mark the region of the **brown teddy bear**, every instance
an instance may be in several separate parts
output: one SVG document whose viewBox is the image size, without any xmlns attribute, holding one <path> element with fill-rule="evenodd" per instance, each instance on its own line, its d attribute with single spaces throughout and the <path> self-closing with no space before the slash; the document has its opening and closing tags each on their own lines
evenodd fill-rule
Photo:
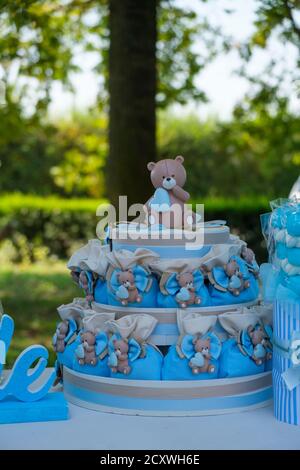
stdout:
<svg viewBox="0 0 300 470">
<path fill-rule="evenodd" d="M 259 267 L 256 261 L 254 251 L 249 248 L 245 246 L 244 245 L 241 251 L 241 256 L 244 261 L 245 261 L 250 272 L 252 272 L 256 279 L 257 278 L 259 277 Z"/>
<path fill-rule="evenodd" d="M 223 266 L 224 273 L 229 279 L 228 285 L 222 283 L 222 286 L 220 283 L 214 276 L 214 268 L 211 272 L 204 266 L 202 266 L 203 271 L 207 273 L 208 278 L 211 284 L 218 290 L 222 292 L 230 291 L 233 295 L 238 296 L 242 291 L 250 286 L 249 280 L 243 279 L 243 275 L 240 271 L 239 266 L 236 260 L 233 259 Z M 216 269 L 220 269 L 218 266 Z"/>
<path fill-rule="evenodd" d="M 113 343 L 115 352 L 117 359 L 117 365 L 111 367 L 112 372 L 116 373 L 117 372 L 127 375 L 131 372 L 131 367 L 129 366 L 128 359 L 128 354 L 129 348 L 128 341 L 125 339 L 121 339 L 119 340 L 114 340 Z"/>
<path fill-rule="evenodd" d="M 58 324 L 56 331 L 56 338 L 55 342 L 54 347 L 55 352 L 59 353 L 63 353 L 65 350 L 65 339 L 69 331 L 69 326 L 68 321 L 64 320 Z"/>
<path fill-rule="evenodd" d="M 97 362 L 97 358 L 95 350 L 96 340 L 95 334 L 93 332 L 89 331 L 85 331 L 80 334 L 81 343 L 83 347 L 84 351 L 84 357 L 80 357 L 78 360 L 79 364 L 82 365 L 86 364 L 96 366 Z"/>
<path fill-rule="evenodd" d="M 183 165 L 184 159 L 182 156 L 178 156 L 174 159 L 166 159 L 156 162 L 149 162 L 147 167 L 151 174 L 151 180 L 153 185 L 156 190 L 154 195 L 146 202 L 146 207 L 151 224 L 162 224 L 169 228 L 182 228 L 186 218 L 188 225 L 192 225 L 195 216 L 190 210 L 184 215 L 184 205 L 188 200 L 190 196 L 183 188 L 186 181 L 186 172 Z M 176 205 L 176 211 L 174 206 L 171 211 L 172 205 Z"/>
<path fill-rule="evenodd" d="M 254 351 L 252 357 L 251 357 L 257 365 L 261 365 L 264 362 L 272 358 L 272 353 L 266 349 L 271 349 L 272 347 L 270 339 L 265 330 L 260 324 L 255 327 L 250 325 L 247 329 L 247 333 L 249 334 L 251 341 L 254 347 Z"/>
<path fill-rule="evenodd" d="M 195 294 L 194 279 L 194 275 L 190 272 L 184 272 L 177 275 L 176 278 L 181 289 L 176 296 L 176 300 L 179 304 L 181 308 L 185 308 L 189 305 L 195 305 L 193 304 L 199 305 L 202 299 Z M 185 296 L 188 293 L 189 297 L 187 300 Z"/>
<path fill-rule="evenodd" d="M 79 272 L 75 268 L 70 271 L 71 276 L 73 280 L 78 286 L 84 290 L 86 297 L 86 299 L 90 305 L 94 300 L 93 294 L 94 286 L 94 285 L 97 279 L 97 277 L 95 273 L 89 273 L 88 275 L 88 272 L 83 270 Z M 89 282 L 89 277 L 88 279 L 89 274 L 91 278 L 91 282 Z"/>
<path fill-rule="evenodd" d="M 135 302 L 139 303 L 142 301 L 142 297 L 139 293 L 137 288 L 135 285 L 135 280 L 134 275 L 131 269 L 126 270 L 128 271 L 123 271 L 118 274 L 118 280 L 121 285 L 119 289 L 117 290 L 116 295 L 120 301 L 122 305 L 126 306 L 130 303 L 134 303 Z"/>
<path fill-rule="evenodd" d="M 206 338 L 204 339 L 199 336 L 197 336 L 193 339 L 193 343 L 196 354 L 192 357 L 189 363 L 189 366 L 192 370 L 193 374 L 206 373 L 213 373 L 215 370 L 215 366 L 210 363 L 211 359 L 210 348 L 210 338 Z"/>
<path fill-rule="evenodd" d="M 81 271 L 79 275 L 79 286 L 84 289 L 86 295 L 86 299 L 89 304 L 94 301 L 93 292 L 93 290 L 94 278 L 90 287 L 89 282 L 87 271 Z M 92 277 L 94 277 L 93 274 Z"/>
</svg>

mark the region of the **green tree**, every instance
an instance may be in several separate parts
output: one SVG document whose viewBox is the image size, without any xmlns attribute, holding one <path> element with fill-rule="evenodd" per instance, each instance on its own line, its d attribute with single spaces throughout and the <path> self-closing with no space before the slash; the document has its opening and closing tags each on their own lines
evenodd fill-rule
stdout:
<svg viewBox="0 0 300 470">
<path fill-rule="evenodd" d="M 259 100 L 262 106 L 276 105 L 276 101 L 286 97 L 299 94 L 300 86 L 300 23 L 299 19 L 300 11 L 300 4 L 299 0 L 261 0 L 257 2 L 256 17 L 254 24 L 254 32 L 246 42 L 242 44 L 239 50 L 244 63 L 240 71 L 241 75 L 245 76 L 253 85 L 251 95 L 256 104 Z M 248 66 L 250 64 L 253 57 L 258 50 L 264 50 L 269 51 L 268 58 L 265 69 L 258 74 L 254 74 Z M 295 62 L 292 67 L 287 65 L 287 56 L 295 56 Z M 270 47 L 273 43 L 273 52 L 277 48 L 277 53 L 271 52 Z"/>
<path fill-rule="evenodd" d="M 130 200 L 146 198 L 147 188 L 140 183 L 141 169 L 148 158 L 155 158 L 155 96 L 157 106 L 165 107 L 174 102 L 185 103 L 190 99 L 205 100 L 204 94 L 196 88 L 194 79 L 216 52 L 213 44 L 218 32 L 209 26 L 206 20 L 198 20 L 193 10 L 179 7 L 171 0 L 120 1 L 98 0 L 53 0 L 49 1 L 33 0 L 17 0 L 0 6 L 0 27 L 1 31 L 0 52 L 2 59 L 0 70 L 3 91 L 3 106 L 8 106 L 14 98 L 6 99 L 14 75 L 14 89 L 19 88 L 25 79 L 34 79 L 35 92 L 35 107 L 31 96 L 29 107 L 27 88 L 23 87 L 22 104 L 27 113 L 34 112 L 44 118 L 49 102 L 52 83 L 57 80 L 70 87 L 70 74 L 80 68 L 75 58 L 78 50 L 98 53 L 99 60 L 95 71 L 104 77 L 104 87 L 99 88 L 99 105 L 107 103 L 107 89 L 111 94 L 111 120 L 110 145 L 111 150 L 108 171 L 109 178 L 108 193 L 115 200 L 117 193 L 127 192 L 130 196 Z M 142 33 L 139 29 L 140 16 L 126 13 L 129 8 L 144 14 L 147 33 L 153 31 L 148 39 L 148 46 L 142 61 L 134 54 L 139 41 L 130 41 L 130 34 L 126 35 L 123 51 L 128 49 L 126 62 L 110 43 L 110 38 L 117 44 L 116 40 L 120 35 L 119 26 L 124 33 L 129 27 L 138 35 L 142 47 Z M 132 119 L 127 119 L 122 130 L 117 116 L 125 101 L 122 97 L 128 91 L 127 99 L 132 97 L 132 89 L 143 91 L 142 81 L 153 84 L 143 89 L 149 103 L 141 115 L 141 105 L 132 106 L 130 112 Z M 118 90 L 118 77 L 113 77 L 115 69 L 119 74 L 119 69 L 111 65 L 117 61 L 122 62 L 122 71 L 128 78 L 132 72 L 134 80 L 124 88 L 124 78 Z M 192 47 L 195 37 L 201 42 L 206 53 L 199 58 Z M 122 16 L 122 21 L 114 21 L 113 11 Z M 116 167 L 122 171 L 122 178 L 115 179 Z M 120 138 L 121 153 L 116 142 Z M 117 108 L 117 100 L 122 100 Z M 155 50 L 157 59 L 155 64 Z"/>
</svg>

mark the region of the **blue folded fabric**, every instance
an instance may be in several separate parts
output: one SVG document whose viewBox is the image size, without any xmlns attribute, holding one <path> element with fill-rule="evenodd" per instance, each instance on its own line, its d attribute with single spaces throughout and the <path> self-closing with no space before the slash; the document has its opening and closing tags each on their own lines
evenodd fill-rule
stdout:
<svg viewBox="0 0 300 470">
<path fill-rule="evenodd" d="M 163 360 L 163 357 L 160 351 L 159 351 L 151 345 L 146 344 L 145 347 L 145 356 L 136 358 L 132 362 L 129 358 L 128 365 L 130 366 L 131 370 L 129 374 L 125 374 L 118 372 L 112 372 L 110 369 L 110 377 L 119 379 L 140 380 L 161 380 L 161 372 Z"/>
<path fill-rule="evenodd" d="M 210 361 L 215 367 L 215 372 L 194 374 L 189 364 L 190 360 L 185 357 L 184 358 L 180 358 L 176 350 L 176 345 L 172 345 L 169 349 L 167 354 L 164 359 L 164 362 L 162 368 L 162 380 L 176 380 L 180 381 L 189 380 L 205 380 L 218 378 L 219 366 L 219 361 L 214 359 Z"/>
<path fill-rule="evenodd" d="M 169 274 L 166 281 L 159 291 L 157 297 L 157 306 L 163 308 L 176 308 L 181 306 L 181 303 L 185 303 L 189 307 L 201 307 L 210 306 L 211 304 L 210 296 L 207 288 L 204 283 L 204 278 L 202 273 L 198 268 L 191 273 L 187 273 L 190 277 L 191 285 L 186 284 L 182 285 L 179 280 L 181 276 L 185 276 L 185 273 L 179 274 L 175 272 Z M 191 303 L 192 295 L 195 296 L 195 299 L 200 299 L 200 303 L 195 302 Z M 191 286 L 194 290 L 191 294 Z"/>
<path fill-rule="evenodd" d="M 79 359 L 83 357 L 84 353 L 80 333 L 79 334 L 74 344 L 72 368 L 73 370 L 84 374 L 91 375 L 109 377 L 110 375 L 110 369 L 108 365 L 108 355 L 105 355 L 105 357 L 100 359 L 99 356 L 104 352 L 108 345 L 108 338 L 105 332 L 99 332 L 96 336 L 95 352 L 97 360 L 95 365 L 87 364 L 80 364 Z"/>
<path fill-rule="evenodd" d="M 163 294 L 159 291 L 157 295 L 157 307 L 164 308 L 176 308 L 180 307 L 176 299 L 176 294 L 174 295 L 165 295 Z M 204 285 L 198 289 L 195 293 L 200 299 L 201 297 L 201 303 L 199 304 L 191 304 L 187 306 L 189 307 L 207 307 L 211 305 L 211 300 L 207 287 Z"/>
<path fill-rule="evenodd" d="M 135 266 L 132 270 L 134 277 L 135 287 L 137 288 L 138 294 L 141 298 L 141 302 L 130 302 L 126 305 L 130 307 L 156 307 L 157 303 L 158 283 L 155 277 L 151 274 L 142 266 Z M 118 269 L 115 269 L 112 274 L 111 279 L 107 287 L 107 297 L 109 305 L 122 306 L 122 299 L 126 300 L 128 297 L 128 292 L 125 286 L 121 285 L 118 279 L 118 275 L 122 272 Z"/>
<path fill-rule="evenodd" d="M 265 371 L 265 363 L 258 365 L 248 356 L 244 355 L 239 348 L 236 339 L 232 338 L 225 341 L 222 346 L 222 351 L 220 356 L 219 365 L 219 378 L 238 377 L 257 374 Z"/>
<path fill-rule="evenodd" d="M 57 357 L 59 364 L 60 364 L 72 369 L 73 365 L 74 355 L 75 357 L 75 351 L 80 341 L 81 340 L 77 338 L 74 342 L 66 346 L 64 352 L 62 353 L 57 353 Z"/>
<path fill-rule="evenodd" d="M 213 285 L 209 284 L 209 290 L 211 301 L 211 305 L 214 306 L 227 305 L 243 303 L 252 301 L 256 299 L 259 293 L 259 286 L 257 280 L 252 273 L 249 273 L 249 279 L 250 286 L 242 291 L 239 295 L 235 295 L 228 291 L 224 292 L 217 290 Z"/>
<path fill-rule="evenodd" d="M 104 304 L 108 304 L 107 284 L 106 281 L 99 278 L 96 282 L 94 289 L 94 298 L 95 302 Z"/>
<path fill-rule="evenodd" d="M 110 369 L 108 366 L 108 360 L 107 356 L 103 359 L 101 360 L 97 359 L 97 363 L 95 366 L 88 364 L 80 365 L 75 355 L 74 356 L 72 368 L 72 369 L 83 374 L 98 376 L 109 377 L 110 375 Z"/>
</svg>

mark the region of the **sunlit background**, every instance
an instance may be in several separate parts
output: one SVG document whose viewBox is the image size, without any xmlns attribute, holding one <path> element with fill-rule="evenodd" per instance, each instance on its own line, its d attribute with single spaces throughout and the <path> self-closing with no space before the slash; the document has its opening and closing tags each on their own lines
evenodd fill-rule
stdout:
<svg viewBox="0 0 300 470">
<path fill-rule="evenodd" d="M 17 0 L 13 2 L 1 2 L 0 11 L 0 298 L 6 312 L 15 317 L 18 331 L 11 353 L 10 360 L 25 346 L 34 341 L 50 346 L 50 338 L 57 318 L 56 307 L 81 294 L 73 284 L 65 267 L 66 260 L 77 247 L 95 236 L 96 218 L 95 211 L 100 201 L 111 199 L 122 190 L 107 184 L 107 164 L 109 152 L 109 70 L 108 65 L 110 37 L 109 5 L 117 0 L 68 0 L 34 1 Z M 278 197 L 286 197 L 299 175 L 300 161 L 299 73 L 300 57 L 300 9 L 298 0 L 160 0 L 157 4 L 157 29 L 156 158 L 184 154 L 188 175 L 187 190 L 192 194 L 192 200 L 205 203 L 206 219 L 219 218 L 226 219 L 235 232 L 239 232 L 255 250 L 260 261 L 267 259 L 260 228 L 259 215 L 268 211 L 269 201 Z M 134 157 L 128 156 L 128 165 L 134 165 Z M 136 201 L 145 196 L 136 190 Z M 129 190 L 134 184 L 134 178 L 127 182 Z M 145 168 L 145 181 L 149 178 Z"/>
</svg>

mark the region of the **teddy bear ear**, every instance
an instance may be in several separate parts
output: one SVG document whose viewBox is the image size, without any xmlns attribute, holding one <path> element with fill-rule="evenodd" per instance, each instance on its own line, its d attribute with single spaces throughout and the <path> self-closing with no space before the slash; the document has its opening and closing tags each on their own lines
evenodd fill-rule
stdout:
<svg viewBox="0 0 300 470">
<path fill-rule="evenodd" d="M 180 155 L 181 156 L 176 156 L 175 159 L 175 161 L 181 163 L 181 165 L 184 161 L 184 157 Z"/>
<path fill-rule="evenodd" d="M 155 162 L 150 162 L 147 164 L 147 168 L 150 172 L 151 171 L 155 168 L 156 164 Z"/>
</svg>

